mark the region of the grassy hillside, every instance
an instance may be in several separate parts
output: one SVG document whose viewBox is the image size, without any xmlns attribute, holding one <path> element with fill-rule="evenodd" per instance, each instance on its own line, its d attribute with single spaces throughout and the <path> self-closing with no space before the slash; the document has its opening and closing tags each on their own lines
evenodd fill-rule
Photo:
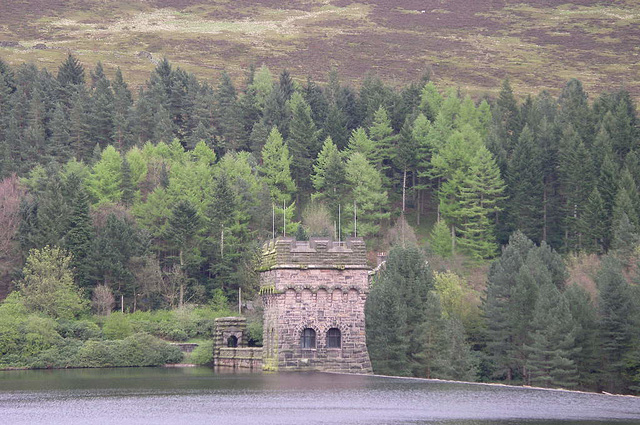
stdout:
<svg viewBox="0 0 640 425">
<path fill-rule="evenodd" d="M 146 79 L 156 60 L 162 56 L 203 78 L 213 81 L 224 67 L 239 79 L 249 63 L 265 63 L 275 71 L 286 67 L 296 76 L 309 75 L 323 81 L 331 67 L 338 66 L 344 80 L 358 80 L 370 69 L 387 80 L 401 83 L 418 78 L 429 68 L 435 79 L 478 95 L 497 88 L 501 79 L 508 75 L 518 93 L 534 93 L 545 87 L 555 92 L 569 77 L 578 77 L 592 94 L 625 86 L 637 100 L 640 94 L 640 5 L 634 0 L 607 1 L 583 0 L 538 0 L 526 2 L 509 0 L 485 2 L 462 0 L 377 0 L 362 2 L 346 0 L 266 0 L 258 2 L 245 0 L 153 0 L 141 1 L 85 0 L 41 0 L 25 2 L 4 2 L 0 16 L 0 57 L 12 64 L 30 61 L 54 70 L 69 50 L 91 67 L 100 59 L 106 66 L 120 65 L 127 80 L 139 84 Z"/>
</svg>

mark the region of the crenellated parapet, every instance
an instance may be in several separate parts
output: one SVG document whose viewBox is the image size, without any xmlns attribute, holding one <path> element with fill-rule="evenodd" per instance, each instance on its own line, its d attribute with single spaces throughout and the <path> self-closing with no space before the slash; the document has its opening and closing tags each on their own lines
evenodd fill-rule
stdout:
<svg viewBox="0 0 640 425">
<path fill-rule="evenodd" d="M 365 242 L 360 238 L 349 238 L 345 241 L 334 241 L 329 238 L 312 238 L 308 241 L 298 241 L 293 238 L 286 238 L 282 237 L 268 242 L 264 244 L 259 271 L 267 271 L 277 268 L 284 269 L 288 268 L 295 269 L 368 269 Z"/>
</svg>

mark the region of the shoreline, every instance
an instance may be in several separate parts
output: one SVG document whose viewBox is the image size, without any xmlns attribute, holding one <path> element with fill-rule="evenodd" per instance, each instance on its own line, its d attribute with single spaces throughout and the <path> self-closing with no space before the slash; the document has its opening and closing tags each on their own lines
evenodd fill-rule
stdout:
<svg viewBox="0 0 640 425">
<path fill-rule="evenodd" d="M 507 384 L 496 382 L 485 382 L 463 381 L 451 380 L 432 378 L 408 377 L 376 374 L 361 374 L 355 373 L 333 372 L 309 371 L 316 373 L 322 373 L 351 376 L 357 376 L 398 379 L 445 383 L 464 384 L 499 387 L 519 389 L 528 389 L 582 394 L 621 397 L 625 397 L 637 399 L 639 396 L 628 394 L 619 394 L 604 392 L 599 392 L 558 388 L 549 388 L 523 385 Z M 13 367 L 0 368 L 0 372 L 10 371 L 43 370 L 91 369 L 122 368 L 153 368 L 157 367 L 164 368 L 176 369 L 200 367 L 206 367 L 216 369 L 211 366 L 188 363 L 177 363 L 175 364 L 170 364 L 143 366 L 119 366 L 85 367 L 45 368 Z M 263 373 L 262 369 L 258 371 L 250 370 L 254 373 Z"/>
</svg>

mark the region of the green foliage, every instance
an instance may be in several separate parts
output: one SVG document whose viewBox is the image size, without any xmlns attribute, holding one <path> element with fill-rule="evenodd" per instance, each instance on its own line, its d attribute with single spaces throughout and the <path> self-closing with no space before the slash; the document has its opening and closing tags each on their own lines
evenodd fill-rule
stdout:
<svg viewBox="0 0 640 425">
<path fill-rule="evenodd" d="M 638 256 L 640 210 L 637 112 L 630 94 L 623 90 L 599 95 L 592 103 L 578 80 L 570 80 L 556 99 L 546 91 L 519 101 L 507 79 L 496 98 L 477 103 L 462 90 L 418 82 L 396 89 L 373 75 L 366 76 L 359 91 L 340 81 L 335 70 L 324 87 L 309 80 L 304 88 L 285 70 L 276 82 L 266 66 L 250 71 L 241 91 L 224 71 L 216 88 L 162 59 L 134 99 L 121 73 L 97 64 L 86 80 L 83 66 L 70 54 L 54 76 L 31 64 L 13 68 L 0 61 L 0 174 L 18 173 L 28 194 L 21 197 L 19 233 L 3 235 L 0 287 L 8 287 L 32 249 L 60 246 L 72 255 L 63 274 L 41 271 L 23 276 L 16 291 L 0 308 L 0 362 L 12 366 L 64 367 L 76 364 L 80 349 L 90 357 L 108 349 L 125 349 L 120 340 L 100 341 L 101 333 L 91 322 L 75 319 L 87 310 L 79 290 L 63 282 L 75 282 L 89 292 L 98 285 L 117 295 L 133 333 L 145 332 L 167 339 L 209 338 L 213 318 L 235 300 L 239 286 L 245 295 L 256 292 L 257 282 L 252 261 L 260 241 L 268 237 L 274 203 L 278 235 L 285 215 L 288 236 L 295 233 L 302 212 L 300 235 L 332 236 L 340 208 L 343 235 L 355 233 L 354 215 L 358 214 L 358 233 L 377 249 L 385 249 L 382 235 L 393 233 L 389 216 L 402 211 L 400 222 L 415 220 L 419 240 L 426 238 L 420 216 L 438 216 L 428 242 L 433 253 L 461 260 L 464 270 L 494 256 L 513 230 L 519 229 L 538 246 L 515 237 L 491 269 L 483 311 L 487 323 L 459 306 L 458 279 L 440 275 L 441 287 L 422 300 L 424 318 L 416 318 L 414 305 L 405 297 L 406 271 L 394 271 L 401 287 L 373 286 L 371 296 L 381 307 L 371 314 L 377 327 L 392 319 L 399 337 L 371 328 L 370 348 L 377 371 L 466 379 L 473 377 L 479 351 L 483 351 L 482 376 L 540 385 L 633 391 L 640 381 L 637 337 L 618 336 L 620 329 L 636 325 L 637 288 L 623 285 L 633 278 Z M 606 266 L 596 279 L 597 312 L 589 295 L 573 286 L 565 290 L 567 276 L 562 260 L 553 250 L 614 255 L 622 264 Z M 12 196 L 0 192 L 2 229 L 13 229 L 15 217 L 3 214 Z M 64 288 L 61 292 L 41 291 L 26 281 Z M 208 302 L 215 308 L 189 309 L 189 302 Z M 140 311 L 183 304 L 179 311 Z M 127 363 L 113 358 L 108 364 Z"/>
<path fill-rule="evenodd" d="M 404 247 L 397 245 L 390 251 L 386 266 L 378 280 L 373 285 L 366 305 L 367 335 L 368 343 L 372 350 L 370 354 L 374 368 L 377 373 L 420 376 L 424 376 L 424 365 L 420 359 L 424 344 L 421 327 L 425 321 L 428 311 L 425 306 L 428 295 L 433 286 L 433 277 L 422 252 L 416 247 Z"/>
<path fill-rule="evenodd" d="M 213 364 L 213 341 L 209 340 L 198 344 L 198 346 L 190 353 L 189 357 L 190 363 L 198 365 L 204 365 L 208 366 Z"/>
<path fill-rule="evenodd" d="M 354 209 L 357 209 L 357 235 L 363 237 L 377 233 L 380 228 L 380 221 L 389 217 L 389 213 L 384 210 L 387 203 L 387 193 L 383 188 L 381 174 L 366 159 L 361 153 L 355 152 L 349 158 L 346 165 L 346 177 L 349 193 L 346 198 L 347 202 L 343 209 L 343 217 L 354 217 Z M 355 221 L 351 220 L 346 225 L 345 235 L 355 231 Z"/>
<path fill-rule="evenodd" d="M 542 321 L 541 314 L 548 314 L 549 307 L 544 303 L 536 312 L 536 306 L 540 297 L 548 298 L 549 294 L 540 295 L 540 288 L 551 284 L 557 289 L 561 289 L 567 277 L 565 267 L 559 255 L 543 243 L 540 247 L 535 246 L 522 232 L 516 232 L 511 237 L 508 246 L 503 249 L 502 256 L 491 265 L 483 308 L 487 323 L 487 333 L 488 339 L 487 350 L 492 359 L 496 375 L 509 381 L 516 379 L 527 380 L 529 377 L 527 369 L 531 353 L 526 347 L 532 345 L 537 325 L 539 332 L 551 331 L 546 328 L 547 324 L 562 319 L 554 317 L 540 324 L 536 321 Z M 537 349 L 543 350 L 545 341 L 539 339 Z M 569 353 L 563 353 L 565 361 Z M 553 331 L 561 333 L 567 329 Z M 572 324 L 562 324 L 570 328 Z M 564 315 L 562 320 L 566 320 L 566 311 Z M 556 294 L 549 289 L 550 294 Z M 544 338 L 538 335 L 538 339 Z"/>
<path fill-rule="evenodd" d="M 637 343 L 637 333 L 635 329 L 640 304 L 637 296 L 626 281 L 622 273 L 622 266 L 618 260 L 612 257 L 605 257 L 597 277 L 599 288 L 598 310 L 599 314 L 600 341 L 603 359 L 603 367 L 602 383 L 608 391 L 620 392 L 628 385 L 624 376 L 625 362 Z"/>
<path fill-rule="evenodd" d="M 157 366 L 169 363 L 179 363 L 183 356 L 178 347 L 172 346 L 167 343 L 147 334 L 134 334 L 121 340 L 113 341 L 88 341 L 78 350 L 76 363 L 82 367 L 119 367 L 142 366 Z"/>
<path fill-rule="evenodd" d="M 92 172 L 87 181 L 87 189 L 94 204 L 110 203 L 115 203 L 120 201 L 122 194 L 122 159 L 120 154 L 113 146 L 109 146 L 102 152 L 100 160 L 93 166 Z"/>
<path fill-rule="evenodd" d="M 288 148 L 277 128 L 273 127 L 265 145 L 262 151 L 262 158 L 263 164 L 261 168 L 266 183 L 269 188 L 271 196 L 271 200 L 277 205 L 281 205 L 283 201 L 288 203 L 296 189 L 295 184 L 292 179 L 290 170 L 291 160 Z"/>
<path fill-rule="evenodd" d="M 449 226 L 445 222 L 443 219 L 434 224 L 429 239 L 429 246 L 433 253 L 445 258 L 451 257 L 453 250 L 452 238 Z"/>
<path fill-rule="evenodd" d="M 57 247 L 47 247 L 40 250 L 36 249 L 31 250 L 23 271 L 23 278 L 17 283 L 24 305 L 29 311 L 41 313 L 53 318 L 73 318 L 87 309 L 87 302 L 82 297 L 81 293 L 73 282 L 73 275 L 70 267 L 71 257 L 67 255 L 65 251 Z"/>
<path fill-rule="evenodd" d="M 112 340 L 120 340 L 130 336 L 133 332 L 133 328 L 127 316 L 120 312 L 112 312 L 106 319 L 102 328 L 102 332 L 105 338 Z"/>
</svg>

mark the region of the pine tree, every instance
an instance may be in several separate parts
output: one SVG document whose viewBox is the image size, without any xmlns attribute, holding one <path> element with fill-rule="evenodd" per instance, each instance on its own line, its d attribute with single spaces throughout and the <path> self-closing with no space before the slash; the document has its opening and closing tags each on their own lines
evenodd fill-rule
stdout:
<svg viewBox="0 0 640 425">
<path fill-rule="evenodd" d="M 69 121 L 70 125 L 69 130 L 71 141 L 72 154 L 78 159 L 86 161 L 90 159 L 95 142 L 91 140 L 91 127 L 90 116 L 91 106 L 90 99 L 86 90 L 82 89 L 75 92 L 71 99 L 73 105 L 69 113 Z"/>
<path fill-rule="evenodd" d="M 213 233 L 219 236 L 220 257 L 224 258 L 225 249 L 224 251 L 225 229 L 232 223 L 236 209 L 235 200 L 235 195 L 230 184 L 229 178 L 225 172 L 221 171 L 216 178 L 214 182 L 213 198 L 211 204 L 208 209 L 208 215 Z"/>
<path fill-rule="evenodd" d="M 138 99 L 135 105 L 133 115 L 134 117 L 132 125 L 132 132 L 135 133 L 137 142 L 141 145 L 154 139 L 155 120 L 152 105 L 149 94 L 140 88 L 138 95 Z M 157 142 L 159 141 L 155 140 L 153 141 Z"/>
<path fill-rule="evenodd" d="M 623 211 L 627 213 L 627 215 L 633 224 L 640 225 L 640 221 L 638 216 L 640 212 L 640 197 L 636 183 L 628 168 L 624 167 L 621 172 L 618 184 L 618 192 L 616 195 L 613 212 L 613 221 L 615 222 L 621 216 L 620 212 Z"/>
<path fill-rule="evenodd" d="M 89 208 L 89 200 L 83 182 L 78 174 L 72 173 L 66 179 L 64 191 L 70 205 L 69 228 L 65 236 L 63 245 L 69 252 L 72 256 L 71 263 L 75 271 L 75 280 L 79 287 L 86 287 L 90 284 L 88 258 L 89 258 L 91 246 L 91 240 L 93 237 L 93 231 Z"/>
<path fill-rule="evenodd" d="M 366 330 L 368 348 L 374 372 L 380 374 L 406 376 L 410 374 L 410 368 L 408 364 L 407 353 L 408 342 L 404 337 L 406 333 L 406 311 L 402 304 L 398 287 L 387 280 L 380 279 L 373 284 L 365 306 Z"/>
<path fill-rule="evenodd" d="M 511 381 L 517 369 L 517 363 L 513 361 L 512 354 L 515 348 L 516 324 L 513 320 L 515 306 L 512 300 L 516 287 L 516 278 L 526 259 L 530 250 L 534 248 L 534 244 L 520 232 L 516 232 L 510 237 L 509 244 L 503 249 L 502 256 L 492 264 L 489 273 L 485 299 L 483 301 L 483 311 L 487 321 L 487 351 L 493 363 L 496 376 Z"/>
<path fill-rule="evenodd" d="M 225 150 L 237 150 L 241 148 L 240 143 L 242 139 L 242 131 L 240 127 L 242 123 L 236 90 L 229 75 L 224 71 L 220 78 L 220 82 L 216 93 L 215 114 L 219 134 L 225 139 Z"/>
<path fill-rule="evenodd" d="M 47 146 L 47 156 L 59 158 L 60 162 L 64 162 L 70 158 L 70 142 L 69 121 L 65 114 L 64 109 L 61 103 L 57 103 L 53 115 L 51 124 L 52 132 L 51 137 Z"/>
<path fill-rule="evenodd" d="M 274 88 L 273 77 L 268 67 L 263 64 L 256 72 L 253 78 L 253 82 L 248 86 L 255 92 L 256 104 L 259 111 L 262 112 L 265 106 L 266 100 L 270 95 Z"/>
<path fill-rule="evenodd" d="M 611 249 L 620 260 L 624 263 L 626 267 L 630 267 L 633 263 L 636 251 L 640 245 L 640 235 L 638 232 L 637 227 L 633 225 L 626 214 L 622 211 L 620 219 L 615 224 L 612 235 Z"/>
<path fill-rule="evenodd" d="M 416 164 L 416 158 L 415 153 L 417 149 L 417 144 L 415 139 L 413 136 L 413 130 L 410 119 L 406 118 L 401 130 L 398 138 L 397 149 L 393 158 L 394 165 L 401 171 L 403 177 L 402 180 L 402 213 L 404 213 L 406 208 L 406 199 L 407 177 L 409 170 L 415 168 Z"/>
<path fill-rule="evenodd" d="M 355 152 L 348 158 L 346 166 L 346 178 L 349 202 L 343 208 L 344 217 L 354 217 L 357 208 L 357 235 L 365 236 L 377 233 L 380 228 L 380 221 L 389 217 L 389 213 L 385 212 L 387 201 L 387 192 L 383 190 L 381 174 L 366 159 L 362 154 Z M 355 233 L 356 221 L 346 224 L 345 234 Z"/>
<path fill-rule="evenodd" d="M 559 156 L 560 181 L 561 181 L 564 204 L 565 239 L 564 244 L 566 250 L 581 250 L 582 238 L 578 228 L 579 221 L 587 203 L 587 199 L 593 188 L 592 181 L 593 174 L 591 157 L 580 137 L 569 125 L 565 130 L 560 141 L 561 145 Z M 604 197 L 601 189 L 600 194 Z"/>
<path fill-rule="evenodd" d="M 114 96 L 110 82 L 104 74 L 101 63 L 98 62 L 95 73 L 91 74 L 94 79 L 94 90 L 92 94 L 91 123 L 91 127 L 92 141 L 99 143 L 104 147 L 112 142 L 112 137 L 114 133 L 114 119 L 115 109 Z"/>
<path fill-rule="evenodd" d="M 567 301 L 550 279 L 540 283 L 540 291 L 533 314 L 531 343 L 528 347 L 530 351 L 528 364 L 529 383 L 536 386 L 571 388 L 576 386 L 578 381 L 578 373 L 577 368 L 572 358 L 575 350 L 576 327 Z"/>
<path fill-rule="evenodd" d="M 91 251 L 87 262 L 90 278 L 93 284 L 103 284 L 109 286 L 117 297 L 122 296 L 127 300 L 133 300 L 136 289 L 132 286 L 133 276 L 130 263 L 133 258 L 144 254 L 145 241 L 143 236 L 130 219 L 117 217 L 114 213 L 109 213 L 104 224 L 96 227 L 96 236 L 92 240 Z"/>
<path fill-rule="evenodd" d="M 621 263 L 612 257 L 605 257 L 602 263 L 602 267 L 598 274 L 597 279 L 599 290 L 598 308 L 599 316 L 599 324 L 603 363 L 601 367 L 602 371 L 602 384 L 608 392 L 620 392 L 626 390 L 626 383 L 624 378 L 625 360 L 627 355 L 631 353 L 636 332 L 633 322 L 629 319 L 635 317 L 638 306 L 634 304 L 634 299 L 631 295 L 631 290 L 622 273 Z"/>
<path fill-rule="evenodd" d="M 371 294 L 367 302 L 367 338 L 373 351 L 371 355 L 373 365 L 387 373 L 423 376 L 425 367 L 420 356 L 424 348 L 423 325 L 428 314 L 425 307 L 430 291 L 433 287 L 433 277 L 422 253 L 417 247 L 403 247 L 398 245 L 390 251 L 388 259 L 380 277 L 373 285 Z M 405 352 L 400 352 L 397 346 L 378 345 L 383 342 L 398 344 Z M 382 350 L 378 353 L 378 346 Z"/>
<path fill-rule="evenodd" d="M 608 219 L 603 200 L 596 186 L 593 190 L 588 199 L 583 213 L 579 220 L 579 229 L 583 237 L 583 248 L 588 252 L 600 253 L 604 252 L 604 247 L 605 239 L 610 231 L 606 225 Z"/>
<path fill-rule="evenodd" d="M 587 389 L 594 389 L 599 367 L 599 349 L 596 310 L 590 295 L 586 290 L 577 285 L 573 284 L 568 287 L 564 293 L 566 299 L 571 312 L 572 317 L 576 325 L 575 332 L 575 348 L 572 354 L 572 358 L 578 370 L 578 381 L 579 387 Z"/>
<path fill-rule="evenodd" d="M 120 201 L 122 196 L 122 159 L 120 155 L 113 146 L 108 146 L 101 154 L 100 160 L 94 164 L 91 174 L 87 180 L 87 188 L 93 204 L 105 203 L 106 202 L 116 203 Z"/>
<path fill-rule="evenodd" d="M 131 92 L 123 78 L 120 68 L 117 68 L 114 80 L 112 84 L 113 94 L 113 130 L 112 139 L 121 151 L 129 147 L 134 143 L 130 122 L 133 111 L 133 101 Z"/>
<path fill-rule="evenodd" d="M 264 175 L 265 181 L 270 191 L 272 202 L 279 206 L 284 202 L 290 202 L 293 194 L 296 190 L 295 184 L 291 177 L 290 166 L 291 168 L 291 157 L 287 146 L 284 142 L 279 130 L 274 126 L 262 150 L 262 164 L 261 171 Z"/>
<path fill-rule="evenodd" d="M 333 218 L 337 221 L 338 215 L 338 206 L 345 202 L 345 182 L 346 176 L 345 165 L 341 154 L 330 138 L 326 138 L 323 147 L 319 154 L 314 169 L 314 173 L 311 177 L 315 191 L 317 192 L 312 195 L 312 199 L 318 199 L 326 203 Z"/>
<path fill-rule="evenodd" d="M 278 89 L 273 89 L 267 97 L 266 97 L 263 110 L 262 123 L 268 128 L 272 128 L 275 126 L 283 137 L 287 138 L 288 136 L 290 112 L 287 102 L 282 91 Z"/>
<path fill-rule="evenodd" d="M 447 258 L 453 254 L 453 245 L 451 233 L 448 224 L 443 220 L 436 222 L 431 232 L 429 240 L 429 246 L 434 253 L 442 257 Z"/>
<path fill-rule="evenodd" d="M 370 138 L 375 146 L 372 155 L 373 160 L 372 162 L 381 173 L 382 171 L 386 177 L 391 166 L 391 162 L 395 154 L 395 148 L 397 136 L 393 134 L 393 130 L 385 108 L 381 106 L 374 115 L 373 123 L 369 129 Z"/>
<path fill-rule="evenodd" d="M 421 95 L 421 100 L 419 108 L 424 115 L 430 122 L 434 122 L 439 112 L 439 110 L 444 100 L 442 96 L 438 91 L 435 85 L 432 81 L 429 81 L 422 90 Z"/>
<path fill-rule="evenodd" d="M 365 156 L 369 162 L 373 162 L 374 143 L 368 136 L 366 132 L 363 127 L 358 127 L 357 129 L 353 130 L 349 139 L 348 145 L 346 151 L 350 154 L 354 152 L 359 152 Z"/>
<path fill-rule="evenodd" d="M 343 111 L 342 111 L 334 104 L 330 104 L 324 126 L 324 133 L 333 140 L 334 140 L 339 149 L 343 149 L 346 147 L 349 136 L 349 130 L 347 126 L 347 119 Z"/>
<path fill-rule="evenodd" d="M 313 162 L 319 151 L 318 137 L 319 133 L 311 116 L 311 109 L 300 93 L 297 92 L 292 95 L 290 102 L 290 108 L 292 112 L 292 117 L 289 123 L 289 136 L 287 143 L 292 156 L 291 171 L 297 187 L 303 191 L 307 191 L 310 187 L 310 178 Z"/>
<path fill-rule="evenodd" d="M 521 133 L 512 155 L 507 165 L 507 183 L 509 198 L 507 215 L 512 229 L 521 231 L 535 242 L 539 243 L 542 239 L 543 192 L 544 188 L 542 156 L 533 133 L 526 124 Z"/>
<path fill-rule="evenodd" d="M 155 123 L 152 135 L 153 139 L 157 142 L 163 142 L 167 144 L 171 143 L 173 139 L 174 135 L 173 130 L 173 123 L 170 115 L 170 111 L 165 108 L 160 104 L 153 115 L 153 120 Z"/>
<path fill-rule="evenodd" d="M 594 134 L 592 116 L 588 103 L 586 94 L 580 81 L 576 79 L 570 79 L 567 83 L 558 99 L 558 111 L 557 120 L 561 126 L 572 126 L 577 133 L 579 138 L 589 146 Z"/>
<path fill-rule="evenodd" d="M 85 83 L 84 74 L 84 69 L 76 57 L 71 54 L 70 53 L 64 63 L 59 66 L 57 78 L 61 86 L 74 85 L 81 85 Z"/>
<path fill-rule="evenodd" d="M 291 77 L 289 72 L 285 69 L 284 69 L 279 76 L 279 80 L 277 89 L 281 92 L 283 98 L 286 102 L 290 100 L 295 90 L 293 81 Z"/>
<path fill-rule="evenodd" d="M 323 91 L 316 83 L 311 80 L 311 77 L 307 77 L 307 83 L 302 92 L 305 100 L 309 105 L 311 109 L 313 119 L 317 127 L 320 128 L 325 123 L 329 106 L 328 101 Z"/>
<path fill-rule="evenodd" d="M 178 263 L 183 271 L 187 271 L 191 268 L 199 268 L 201 260 L 196 244 L 196 235 L 202 230 L 202 219 L 192 204 L 186 200 L 181 201 L 172 209 L 171 214 L 167 222 L 166 236 L 171 245 L 178 253 Z M 179 306 L 182 307 L 184 303 L 187 288 L 185 282 L 182 282 L 179 291 Z"/>
<path fill-rule="evenodd" d="M 132 180 L 130 164 L 129 163 L 126 156 L 122 158 L 121 175 L 121 183 L 120 181 L 121 189 L 121 203 L 127 207 L 131 207 L 135 200 L 136 191 L 133 184 Z"/>
</svg>

